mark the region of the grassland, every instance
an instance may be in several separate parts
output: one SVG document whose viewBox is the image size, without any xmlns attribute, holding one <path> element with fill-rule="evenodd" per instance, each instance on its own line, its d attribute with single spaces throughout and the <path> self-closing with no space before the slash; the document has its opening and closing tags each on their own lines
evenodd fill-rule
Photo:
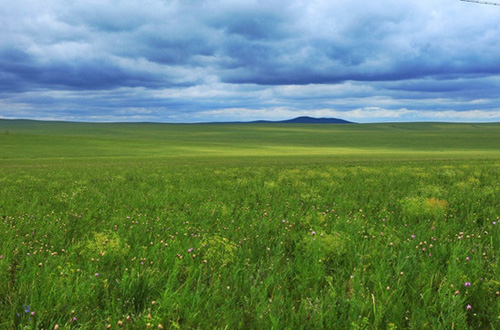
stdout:
<svg viewBox="0 0 500 330">
<path fill-rule="evenodd" d="M 26 328 L 135 329 L 153 328 L 216 329 L 374 329 L 431 328 L 442 329 L 500 329 L 500 124 L 451 124 L 429 123 L 353 125 L 186 125 L 53 123 L 0 120 L 0 328 L 11 329 Z"/>
</svg>

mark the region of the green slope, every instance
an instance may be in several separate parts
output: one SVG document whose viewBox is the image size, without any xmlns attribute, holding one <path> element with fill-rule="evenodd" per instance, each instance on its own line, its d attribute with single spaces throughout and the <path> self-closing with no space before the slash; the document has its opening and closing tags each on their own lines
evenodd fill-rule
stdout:
<svg viewBox="0 0 500 330">
<path fill-rule="evenodd" d="M 288 124 L 165 124 L 143 123 L 87 123 L 45 122 L 18 120 L 0 120 L 0 159 L 38 159 L 88 157 L 160 157 L 179 158 L 197 156 L 226 156 L 230 157 L 253 156 L 307 156 L 334 157 L 478 157 L 500 158 L 500 124 L 401 123 L 393 124 L 326 125 Z"/>
</svg>

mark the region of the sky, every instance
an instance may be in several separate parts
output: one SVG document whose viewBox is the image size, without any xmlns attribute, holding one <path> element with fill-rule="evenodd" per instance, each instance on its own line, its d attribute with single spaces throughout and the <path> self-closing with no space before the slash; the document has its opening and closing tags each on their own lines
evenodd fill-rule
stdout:
<svg viewBox="0 0 500 330">
<path fill-rule="evenodd" d="M 454 0 L 291 0 L 287 1 L 169 0 L 0 0 L 0 118 L 105 122 L 208 122 L 218 121 L 279 120 L 300 116 L 333 117 L 359 122 L 445 121 L 450 122 L 500 122 L 500 7 Z"/>
</svg>

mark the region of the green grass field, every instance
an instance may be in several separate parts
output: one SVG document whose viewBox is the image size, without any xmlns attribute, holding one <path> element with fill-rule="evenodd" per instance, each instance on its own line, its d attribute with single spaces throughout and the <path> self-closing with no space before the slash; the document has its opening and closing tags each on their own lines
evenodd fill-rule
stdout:
<svg viewBox="0 0 500 330">
<path fill-rule="evenodd" d="M 453 124 L 431 123 L 341 125 L 268 124 L 264 125 L 201 125 L 56 123 L 0 120 L 0 329 L 161 329 L 403 329 L 407 328 L 464 329 L 500 329 L 500 124 Z"/>
</svg>

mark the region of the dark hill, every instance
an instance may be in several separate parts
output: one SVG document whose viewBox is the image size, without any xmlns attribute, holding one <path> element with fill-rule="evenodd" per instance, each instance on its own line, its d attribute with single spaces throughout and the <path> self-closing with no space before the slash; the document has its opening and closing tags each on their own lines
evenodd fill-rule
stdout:
<svg viewBox="0 0 500 330">
<path fill-rule="evenodd" d="M 295 123 L 314 124 L 342 124 L 353 123 L 342 119 L 332 118 L 316 118 L 305 116 L 300 116 L 302 117 L 297 117 L 292 119 L 280 121 L 276 121 L 276 123 Z"/>
<path fill-rule="evenodd" d="M 353 124 L 353 122 L 347 121 L 342 119 L 332 118 L 315 118 L 306 116 L 297 117 L 292 119 L 277 121 L 261 120 L 245 122 L 218 122 L 215 124 L 237 124 L 254 123 L 263 124 L 272 123 L 276 123 L 280 124 L 280 123 L 303 124 Z"/>
</svg>

